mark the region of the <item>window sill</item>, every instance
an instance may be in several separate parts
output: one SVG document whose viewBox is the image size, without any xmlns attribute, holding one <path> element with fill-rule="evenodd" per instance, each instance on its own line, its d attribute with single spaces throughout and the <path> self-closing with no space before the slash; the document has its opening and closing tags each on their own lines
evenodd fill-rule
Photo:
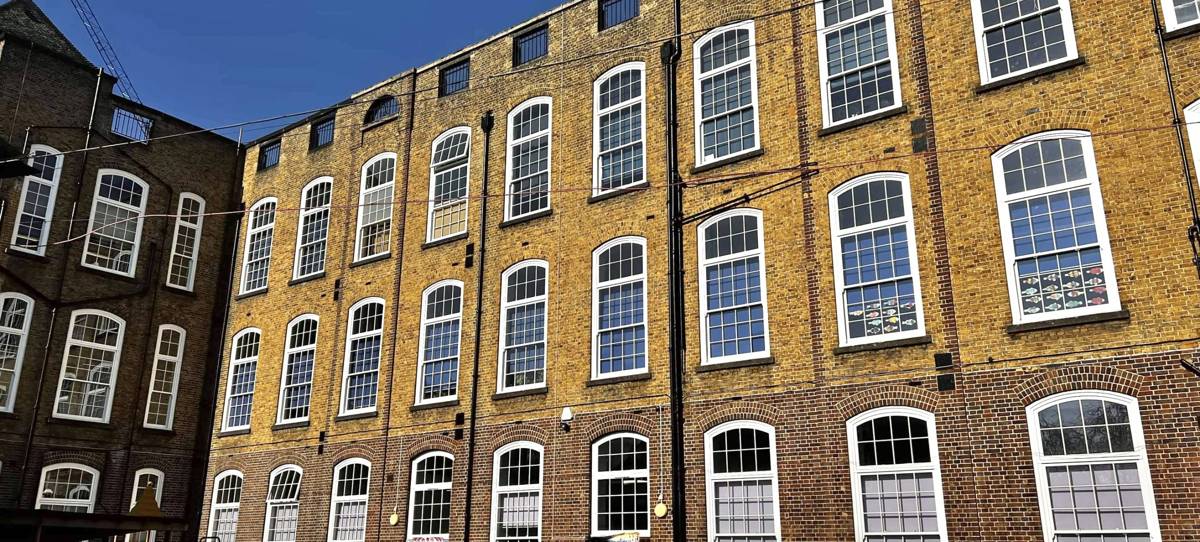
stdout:
<svg viewBox="0 0 1200 542">
<path fill-rule="evenodd" d="M 267 287 L 263 289 L 254 291 L 237 295 L 234 299 L 236 301 L 240 301 L 254 297 L 266 294 L 268 291 Z"/>
<path fill-rule="evenodd" d="M 339 422 L 357 420 L 361 419 L 374 418 L 378 416 L 378 410 L 375 411 L 358 413 L 354 414 L 346 414 L 340 415 L 335 418 L 335 422 Z"/>
<path fill-rule="evenodd" d="M 310 423 L 306 420 L 307 421 L 302 421 L 283 423 L 282 424 L 278 423 L 272 426 L 272 431 L 279 431 L 309 427 Z"/>
<path fill-rule="evenodd" d="M 421 404 L 410 406 L 409 411 L 414 412 L 423 411 L 449 407 L 457 407 L 460 403 L 457 398 L 453 400 Z"/>
<path fill-rule="evenodd" d="M 354 268 L 366 265 L 390 258 L 391 254 L 389 250 L 389 252 L 384 253 L 373 256 L 360 260 L 355 261 L 349 264 L 349 268 Z"/>
<path fill-rule="evenodd" d="M 551 216 L 554 213 L 552 207 L 547 209 L 517 218 L 504 221 L 500 223 L 499 227 L 503 229 L 521 224 L 545 217 Z"/>
<path fill-rule="evenodd" d="M 19 419 L 19 417 L 16 413 L 7 411 L 0 411 L 0 419 L 13 420 Z"/>
<path fill-rule="evenodd" d="M 299 285 L 308 282 L 324 278 L 326 276 L 326 272 L 322 271 L 322 272 L 316 274 L 290 280 L 288 283 L 288 287 Z"/>
<path fill-rule="evenodd" d="M 733 369 L 771 365 L 775 363 L 774 356 L 766 356 L 762 357 L 732 362 L 718 362 L 705 365 L 700 365 L 695 372 L 701 373 Z"/>
<path fill-rule="evenodd" d="M 195 298 L 198 297 L 194 290 L 188 290 L 181 287 L 168 284 L 164 284 L 163 289 L 168 292 L 170 292 L 177 295 Z"/>
<path fill-rule="evenodd" d="M 903 339 L 887 340 L 866 344 L 847 346 L 839 346 L 833 350 L 834 355 L 843 355 L 855 353 L 884 350 L 912 346 L 927 345 L 932 343 L 932 338 L 928 335 Z"/>
<path fill-rule="evenodd" d="M 66 425 L 80 427 L 107 429 L 112 428 L 112 422 L 91 421 L 79 419 L 71 419 L 58 417 L 51 415 L 46 421 L 46 423 L 51 424 Z"/>
<path fill-rule="evenodd" d="M 1097 323 L 1120 321 L 1130 321 L 1130 313 L 1126 310 L 1120 310 L 1111 312 L 1037 322 L 1010 325 L 1006 327 L 1006 332 L 1011 335 L 1015 335 L 1028 332 Z"/>
<path fill-rule="evenodd" d="M 249 428 L 243 429 L 231 430 L 219 432 L 216 436 L 218 438 L 223 438 L 243 435 L 247 435 L 251 432 Z"/>
<path fill-rule="evenodd" d="M 143 425 L 139 428 L 142 432 L 164 436 L 172 436 L 176 434 L 174 430 L 165 428 L 157 427 L 148 427 Z"/>
<path fill-rule="evenodd" d="M 632 185 L 619 188 L 602 194 L 590 196 L 587 200 L 587 204 L 593 204 L 615 198 L 626 194 L 644 192 L 650 189 L 650 185 L 645 180 Z"/>
<path fill-rule="evenodd" d="M 121 274 L 111 271 L 99 269 L 82 264 L 79 264 L 79 271 L 108 279 L 131 284 L 141 284 L 140 280 L 136 278 L 136 274 L 132 276 Z"/>
<path fill-rule="evenodd" d="M 1163 39 L 1168 41 L 1198 34 L 1200 34 L 1200 23 L 1190 23 L 1189 25 L 1169 31 L 1163 33 Z"/>
<path fill-rule="evenodd" d="M 421 245 L 421 249 L 423 250 L 453 243 L 468 238 L 469 233 L 465 231 L 464 232 L 433 241 L 426 242 Z"/>
<path fill-rule="evenodd" d="M 909 113 L 909 109 L 907 105 L 901 105 L 901 106 L 886 110 L 873 113 L 836 125 L 818 130 L 818 137 L 824 137 L 843 132 L 892 117 L 904 115 Z"/>
<path fill-rule="evenodd" d="M 40 255 L 13 248 L 10 246 L 3 251 L 7 255 L 22 258 L 41 263 L 49 263 L 50 259 L 44 255 Z"/>
<path fill-rule="evenodd" d="M 753 151 L 726 158 L 713 162 L 697 166 L 692 168 L 689 173 L 693 175 L 730 165 L 739 162 L 759 157 L 765 155 L 765 150 L 760 148 Z"/>
<path fill-rule="evenodd" d="M 517 391 L 495 393 L 492 397 L 493 401 L 537 395 L 546 395 L 548 392 L 548 388 L 544 385 L 543 387 Z"/>
<path fill-rule="evenodd" d="M 382 120 L 367 124 L 362 126 L 361 131 L 365 133 L 366 132 L 385 125 L 395 121 L 399 119 L 399 114 L 397 114 Z"/>
<path fill-rule="evenodd" d="M 977 87 L 974 91 L 975 95 L 983 94 L 988 92 L 1052 74 L 1062 71 L 1066 71 L 1076 67 L 1086 64 L 1084 57 L 1081 56 L 1074 59 L 1043 67 L 1039 69 L 1015 76 L 983 84 Z"/>
<path fill-rule="evenodd" d="M 602 386 L 607 385 L 642 381 L 646 381 L 652 379 L 652 375 L 649 371 L 642 373 L 611 377 L 605 377 L 593 378 L 587 381 L 586 386 L 591 387 Z"/>
</svg>

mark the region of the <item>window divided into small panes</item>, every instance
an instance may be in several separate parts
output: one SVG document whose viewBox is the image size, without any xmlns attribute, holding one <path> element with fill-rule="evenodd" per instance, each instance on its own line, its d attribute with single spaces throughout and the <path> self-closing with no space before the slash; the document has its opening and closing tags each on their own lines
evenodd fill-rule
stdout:
<svg viewBox="0 0 1200 542">
<path fill-rule="evenodd" d="M 452 400 L 457 397 L 462 316 L 463 285 L 457 281 L 449 281 L 429 287 L 424 295 L 420 359 L 419 366 L 417 404 Z"/>
<path fill-rule="evenodd" d="M 1164 0 L 1164 9 L 1168 25 L 1168 30 L 1173 30 L 1182 27 L 1200 23 L 1200 0 Z"/>
<path fill-rule="evenodd" d="M 1077 56 L 1069 0 L 973 0 L 976 19 L 977 44 L 985 82 L 1023 73 L 1048 65 L 1069 60 Z"/>
<path fill-rule="evenodd" d="M 156 507 L 162 508 L 162 488 L 164 477 L 163 472 L 152 468 L 147 468 L 136 471 L 134 478 L 134 486 L 129 509 L 133 509 L 146 494 L 147 490 L 151 491 L 149 497 L 153 499 Z M 159 538 L 157 531 L 144 531 L 140 532 L 127 534 L 124 538 L 125 542 L 157 542 Z"/>
<path fill-rule="evenodd" d="M 825 126 L 832 126 L 849 120 L 900 106 L 900 91 L 892 7 L 892 0 L 825 0 L 817 5 L 823 92 L 825 107 Z"/>
<path fill-rule="evenodd" d="M 646 335 L 647 310 L 646 303 L 645 241 L 641 238 L 628 237 L 615 240 L 602 246 L 595 251 L 594 286 L 594 328 L 593 347 L 594 355 L 593 378 L 603 378 L 644 372 L 647 368 Z"/>
<path fill-rule="evenodd" d="M 754 21 L 745 21 L 714 30 L 695 43 L 694 56 L 696 115 L 697 165 L 703 165 L 759 149 Z"/>
<path fill-rule="evenodd" d="M 92 513 L 95 503 L 99 472 L 92 468 L 72 463 L 48 465 L 42 471 L 41 482 L 36 504 L 36 509 L 80 513 Z"/>
<path fill-rule="evenodd" d="M 193 289 L 197 269 L 205 206 L 205 200 L 197 195 L 190 193 L 184 193 L 180 195 L 167 276 L 167 284 L 189 291 Z"/>
<path fill-rule="evenodd" d="M 871 542 L 938 542 L 947 539 L 942 503 L 940 474 L 932 414 L 905 407 L 884 407 L 854 417 L 848 423 L 851 452 L 851 481 L 853 485 L 856 539 Z"/>
<path fill-rule="evenodd" d="M 360 459 L 352 459 L 341 462 L 335 469 L 329 527 L 329 542 L 363 542 L 366 536 L 368 499 L 371 469 L 370 463 Z"/>
<path fill-rule="evenodd" d="M 650 526 L 649 459 L 648 440 L 640 435 L 629 433 L 619 433 L 604 438 L 593 445 L 593 466 L 592 535 L 597 538 L 631 532 L 635 532 L 648 537 Z"/>
<path fill-rule="evenodd" d="M 241 429 L 249 427 L 254 393 L 256 373 L 261 337 L 261 333 L 256 328 L 240 331 L 234 338 L 226 392 L 224 423 L 224 430 Z"/>
<path fill-rule="evenodd" d="M 535 98 L 515 108 L 509 116 L 507 191 L 506 219 L 515 219 L 549 209 L 550 205 L 551 167 L 551 98 Z"/>
<path fill-rule="evenodd" d="M 644 109 L 644 63 L 631 63 L 616 67 L 597 80 L 595 92 L 596 109 L 595 130 L 595 194 L 601 194 L 642 183 L 646 180 L 644 157 L 645 128 L 643 119 Z"/>
<path fill-rule="evenodd" d="M 710 542 L 773 542 L 779 540 L 779 505 L 777 493 L 778 484 L 776 466 L 774 428 L 758 422 L 740 421 L 726 423 L 707 431 L 705 438 L 707 486 L 708 538 Z"/>
<path fill-rule="evenodd" d="M 149 194 L 148 184 L 122 171 L 101 169 L 99 175 L 93 200 L 88 232 L 82 258 L 82 266 L 132 277 L 135 273 L 143 220 Z"/>
<path fill-rule="evenodd" d="M 13 412 L 27 342 L 34 303 L 32 299 L 20 294 L 6 292 L 0 294 L 0 412 Z"/>
<path fill-rule="evenodd" d="M 375 411 L 379 384 L 379 369 L 382 350 L 384 305 L 382 299 L 370 298 L 357 303 L 351 308 L 347 333 L 347 348 L 342 387 L 341 414 L 352 414 Z"/>
<path fill-rule="evenodd" d="M 742 360 L 769 355 L 769 350 L 761 223 L 762 213 L 756 210 L 735 210 L 709 219 L 700 225 L 701 280 L 700 285 L 704 364 Z"/>
<path fill-rule="evenodd" d="M 240 512 L 240 504 L 243 486 L 243 475 L 237 471 L 226 471 L 218 474 L 214 482 L 213 499 L 210 511 L 209 535 L 210 539 L 214 538 L 219 542 L 236 542 Z"/>
<path fill-rule="evenodd" d="M 319 320 L 315 315 L 305 315 L 294 320 L 288 327 L 278 409 L 278 422 L 282 424 L 308 420 L 312 388 L 313 375 L 315 367 Z"/>
<path fill-rule="evenodd" d="M 78 310 L 73 312 L 63 359 L 53 417 L 104 423 L 108 422 L 121 355 L 125 322 L 112 314 L 95 310 Z"/>
<path fill-rule="evenodd" d="M 503 275 L 503 284 L 500 367 L 499 392 L 544 387 L 547 340 L 547 286 L 548 264 L 540 261 L 518 263 Z"/>
<path fill-rule="evenodd" d="M 396 159 L 395 153 L 383 153 L 373 158 L 363 166 L 358 214 L 358 226 L 356 239 L 354 261 L 360 261 L 388 254 L 390 250 Z"/>
<path fill-rule="evenodd" d="M 266 537 L 266 542 L 296 542 L 298 533 L 299 495 L 302 473 L 298 467 L 289 465 L 278 468 L 271 474 L 269 482 L 265 523 Z"/>
<path fill-rule="evenodd" d="M 455 128 L 442 135 L 434 142 L 430 168 L 430 197 L 432 201 L 429 210 L 427 240 L 433 242 L 467 232 L 469 180 L 470 136 L 470 128 Z"/>
<path fill-rule="evenodd" d="M 248 211 L 245 219 L 247 224 L 247 233 L 243 259 L 241 290 L 242 295 L 267 289 L 268 284 L 268 275 L 271 257 L 277 202 L 274 198 L 265 198 L 257 203 Z"/>
<path fill-rule="evenodd" d="M 62 155 L 56 149 L 42 145 L 31 145 L 29 153 L 30 157 L 27 164 L 34 169 L 33 173 L 24 177 L 11 243 L 13 249 L 38 255 L 44 255 L 49 238 L 50 227 L 63 163 Z"/>
<path fill-rule="evenodd" d="M 293 279 L 317 276 L 324 272 L 327 249 L 327 243 L 330 221 L 330 209 L 332 194 L 332 180 L 326 176 L 311 182 L 302 192 L 302 207 L 299 214 L 299 226 L 297 232 L 296 250 Z"/>
<path fill-rule="evenodd" d="M 170 324 L 160 326 L 150 387 L 144 421 L 144 426 L 168 430 L 172 428 L 176 401 L 179 375 L 184 352 L 186 333 L 184 329 Z"/>
<path fill-rule="evenodd" d="M 450 533 L 451 507 L 451 497 L 454 459 L 451 455 L 441 452 L 433 452 L 417 457 L 413 464 L 409 502 L 409 539 L 440 540 L 448 540 Z"/>
<path fill-rule="evenodd" d="M 497 450 L 494 463 L 492 526 L 492 539 L 497 542 L 539 542 L 541 538 L 542 488 L 542 447 L 528 442 L 518 442 Z"/>
</svg>

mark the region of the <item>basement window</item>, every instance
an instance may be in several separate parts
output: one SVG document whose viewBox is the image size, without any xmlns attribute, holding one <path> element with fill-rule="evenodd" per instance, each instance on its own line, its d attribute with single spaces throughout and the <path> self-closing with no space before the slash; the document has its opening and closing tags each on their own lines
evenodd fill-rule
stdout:
<svg viewBox="0 0 1200 542">
<path fill-rule="evenodd" d="M 115 108 L 112 120 L 111 131 L 112 134 L 137 142 L 146 143 L 150 137 L 153 124 L 153 120 L 148 117 L 137 114 L 121 108 Z"/>
</svg>

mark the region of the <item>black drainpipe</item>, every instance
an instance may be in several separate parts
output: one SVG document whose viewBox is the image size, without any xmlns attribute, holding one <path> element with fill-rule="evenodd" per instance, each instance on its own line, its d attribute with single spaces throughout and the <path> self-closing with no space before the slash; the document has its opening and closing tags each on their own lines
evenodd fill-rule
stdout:
<svg viewBox="0 0 1200 542">
<path fill-rule="evenodd" d="M 683 221 L 684 215 L 682 177 L 679 170 L 678 151 L 678 104 L 677 89 L 678 65 L 682 47 L 681 0 L 674 0 L 674 38 L 662 44 L 661 55 L 665 69 L 666 121 L 666 158 L 668 170 L 667 209 L 669 233 L 668 239 L 669 267 L 669 329 L 670 419 L 672 489 L 671 503 L 673 541 L 685 542 L 687 538 L 686 491 L 686 478 L 684 454 L 684 373 L 686 348 L 684 290 Z"/>
</svg>

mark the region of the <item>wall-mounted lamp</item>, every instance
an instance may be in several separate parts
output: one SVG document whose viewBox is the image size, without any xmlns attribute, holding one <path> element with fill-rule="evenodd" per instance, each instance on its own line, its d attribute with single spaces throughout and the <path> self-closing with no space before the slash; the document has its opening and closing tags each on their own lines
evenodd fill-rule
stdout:
<svg viewBox="0 0 1200 542">
<path fill-rule="evenodd" d="M 560 425 L 561 429 L 565 432 L 569 432 L 571 428 L 570 422 L 573 420 L 574 416 L 572 411 L 570 407 L 564 407 L 561 414 L 560 419 Z"/>
</svg>

